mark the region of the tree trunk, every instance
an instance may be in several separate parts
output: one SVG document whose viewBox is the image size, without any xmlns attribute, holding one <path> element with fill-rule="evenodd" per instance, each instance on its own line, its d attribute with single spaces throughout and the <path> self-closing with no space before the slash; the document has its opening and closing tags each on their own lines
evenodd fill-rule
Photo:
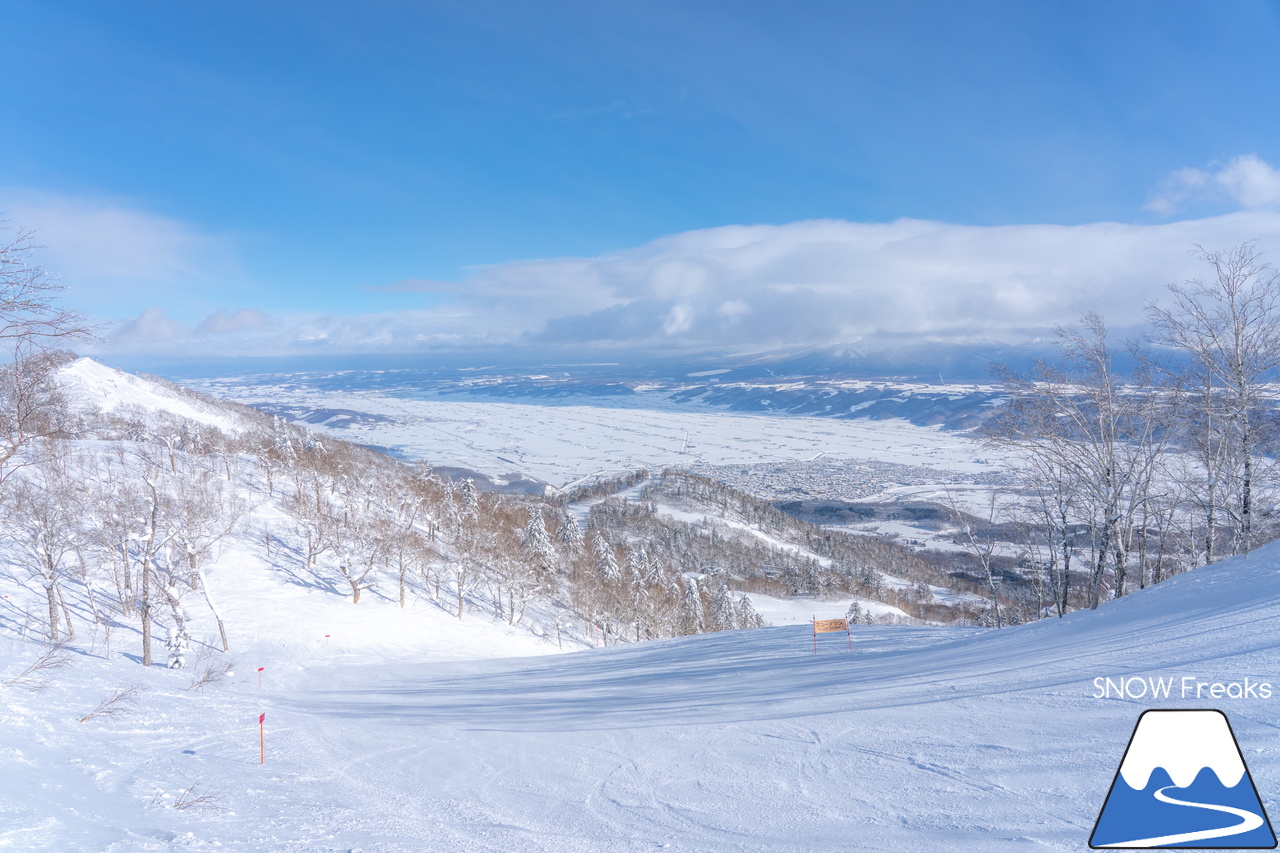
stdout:
<svg viewBox="0 0 1280 853">
<path fill-rule="evenodd" d="M 222 647 L 224 652 L 230 651 L 226 632 L 223 620 L 209 592 L 207 583 L 202 570 L 193 565 L 192 567 L 198 577 L 200 587 L 207 605 L 214 617 L 219 631 Z"/>
<path fill-rule="evenodd" d="M 48 605 L 49 623 L 49 642 L 55 644 L 59 641 L 59 620 L 56 599 L 55 589 L 52 582 L 46 582 L 45 586 Z"/>
<path fill-rule="evenodd" d="M 140 606 L 142 626 L 143 665 L 147 667 L 152 666 L 151 641 L 151 615 L 149 595 L 150 559 L 149 554 L 144 561 L 142 569 L 142 588 Z"/>
<path fill-rule="evenodd" d="M 73 623 L 60 584 L 55 581 L 54 587 L 61 609 L 66 626 L 67 635 L 69 639 L 75 639 L 75 633 Z"/>
<path fill-rule="evenodd" d="M 1102 540 L 1094 556 L 1094 566 L 1092 571 L 1091 586 L 1089 593 L 1090 609 L 1097 609 L 1101 600 L 1101 588 L 1105 570 L 1105 563 L 1111 549 L 1112 532 L 1110 519 L 1106 519 L 1101 532 Z"/>
<path fill-rule="evenodd" d="M 1206 513 L 1205 565 L 1213 564 L 1215 557 L 1214 551 L 1216 536 L 1216 485 L 1211 485 L 1209 489 Z"/>
<path fill-rule="evenodd" d="M 1062 597 L 1059 609 L 1059 618 L 1063 617 L 1069 608 L 1069 597 L 1071 558 L 1071 551 L 1069 541 L 1069 531 L 1067 517 L 1065 509 L 1062 513 L 1062 552 L 1063 566 Z"/>
<path fill-rule="evenodd" d="M 1247 409 L 1242 415 L 1242 429 L 1243 461 L 1241 507 L 1241 527 L 1240 546 L 1237 553 L 1247 553 L 1251 550 L 1252 532 L 1252 488 L 1253 484 L 1251 436 L 1249 419 Z"/>
</svg>

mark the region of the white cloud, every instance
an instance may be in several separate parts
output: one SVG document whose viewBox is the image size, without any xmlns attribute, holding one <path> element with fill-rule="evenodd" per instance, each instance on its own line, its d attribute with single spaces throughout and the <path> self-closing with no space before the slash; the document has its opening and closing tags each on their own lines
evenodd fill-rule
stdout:
<svg viewBox="0 0 1280 853">
<path fill-rule="evenodd" d="M 1255 155 L 1244 155 L 1233 159 L 1229 164 L 1213 176 L 1215 182 L 1247 209 L 1280 206 L 1280 171 L 1270 165 Z"/>
<path fill-rule="evenodd" d="M 195 330 L 178 330 L 141 317 L 112 342 L 192 355 L 375 352 L 409 352 L 451 345 L 756 346 L 853 341 L 871 335 L 1013 342 L 1046 333 L 1056 324 L 1073 322 L 1086 310 L 1100 311 L 1117 328 L 1141 323 L 1146 302 L 1163 297 L 1165 285 L 1205 274 L 1191 250 L 1197 243 L 1214 250 L 1257 238 L 1262 252 L 1280 253 L 1280 211 L 1261 209 L 1208 218 L 1156 224 L 965 226 L 909 219 L 877 224 L 827 220 L 774 225 L 728 226 L 670 235 L 638 247 L 594 257 L 528 261 L 478 268 L 462 282 L 409 281 L 388 288 L 444 296 L 435 306 L 411 311 L 340 316 L 297 313 L 266 318 L 247 309 L 212 314 Z"/>
<path fill-rule="evenodd" d="M 269 320 L 263 312 L 253 309 L 240 309 L 234 312 L 220 309 L 205 318 L 196 329 L 196 334 L 209 335 L 224 335 L 265 326 Z"/>
<path fill-rule="evenodd" d="M 1086 310 L 1099 310 L 1118 326 L 1140 322 L 1146 301 L 1160 297 L 1165 284 L 1202 274 L 1189 251 L 1197 242 L 1213 249 L 1260 237 L 1263 248 L 1280 248 L 1280 213 L 1261 211 L 1158 225 L 1103 223 L 1074 226 L 1030 225 L 983 227 L 910 220 L 881 224 L 813 220 L 777 226 L 731 226 L 667 236 L 639 248 L 591 260 L 587 276 L 606 297 L 606 307 L 552 316 L 528 337 L 541 342 L 761 344 L 844 341 L 875 333 L 952 337 L 1007 337 L 1072 321 Z M 558 281 L 541 275 L 541 267 L 507 266 L 506 278 L 523 277 L 528 288 L 555 291 Z"/>
<path fill-rule="evenodd" d="M 110 303 L 131 300 L 152 301 L 170 295 L 176 284 L 205 285 L 236 272 L 226 238 L 206 234 L 179 220 L 146 212 L 114 200 L 76 197 L 19 188 L 0 188 L 0 209 L 12 226 L 34 231 L 34 241 L 41 246 L 40 263 L 56 272 L 76 304 L 92 311 Z"/>
<path fill-rule="evenodd" d="M 1251 210 L 1280 207 L 1280 171 L 1255 154 L 1239 155 L 1225 164 L 1215 163 L 1204 169 L 1187 167 L 1179 169 L 1167 176 L 1145 209 L 1164 215 L 1170 215 L 1186 202 L 1195 200 L 1230 201 L 1244 209 Z"/>
<path fill-rule="evenodd" d="M 106 340 L 115 346 L 127 349 L 142 349 L 151 348 L 157 345 L 165 345 L 180 341 L 188 337 L 191 331 L 189 327 L 167 318 L 162 308 L 151 308 L 143 311 L 139 316 L 123 322 L 106 334 Z M 94 347 L 88 347 L 85 351 L 92 351 Z"/>
</svg>

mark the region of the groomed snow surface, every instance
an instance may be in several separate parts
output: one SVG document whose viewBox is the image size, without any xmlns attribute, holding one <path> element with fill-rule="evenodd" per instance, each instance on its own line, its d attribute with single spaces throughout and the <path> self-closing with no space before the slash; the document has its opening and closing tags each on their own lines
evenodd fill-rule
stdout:
<svg viewBox="0 0 1280 853">
<path fill-rule="evenodd" d="M 67 851 L 235 850 L 288 851 L 910 851 L 1083 850 L 1136 720 L 1149 707 L 1220 708 L 1228 714 L 1264 803 L 1274 815 L 1280 776 L 1279 698 L 1097 699 L 1092 679 L 1108 676 L 1194 676 L 1208 682 L 1280 682 L 1280 547 L 1270 546 L 1088 612 L 1003 630 L 855 626 L 852 654 L 840 634 L 821 636 L 817 655 L 806 624 L 548 655 L 554 644 L 476 616 L 459 621 L 420 607 L 416 633 L 391 602 L 370 602 L 386 615 L 365 639 L 355 622 L 335 622 L 358 606 L 302 588 L 294 601 L 252 604 L 254 591 L 224 595 L 237 674 L 203 691 L 185 690 L 192 672 L 139 667 L 132 635 L 117 629 L 111 661 L 82 643 L 45 692 L 0 689 L 0 849 Z M 0 608 L 0 680 L 6 680 L 41 651 L 37 642 L 20 639 L 21 617 L 7 600 Z M 109 691 L 135 683 L 143 690 L 128 715 L 77 723 Z M 266 764 L 259 764 L 258 716 L 266 713 Z M 173 806 L 204 793 L 208 808 Z M 397 624 L 407 632 L 398 645 L 387 639 Z"/>
</svg>

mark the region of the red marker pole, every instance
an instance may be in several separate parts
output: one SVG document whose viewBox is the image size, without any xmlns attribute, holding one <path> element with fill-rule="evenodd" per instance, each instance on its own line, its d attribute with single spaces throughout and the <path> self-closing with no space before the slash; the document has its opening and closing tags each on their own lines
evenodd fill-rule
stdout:
<svg viewBox="0 0 1280 853">
<path fill-rule="evenodd" d="M 260 764 L 265 764 L 265 736 L 264 731 L 265 713 L 261 713 L 259 718 L 260 730 Z"/>
<path fill-rule="evenodd" d="M 258 686 L 260 690 L 262 686 L 262 674 L 265 667 L 258 667 L 257 670 L 259 678 Z"/>
</svg>

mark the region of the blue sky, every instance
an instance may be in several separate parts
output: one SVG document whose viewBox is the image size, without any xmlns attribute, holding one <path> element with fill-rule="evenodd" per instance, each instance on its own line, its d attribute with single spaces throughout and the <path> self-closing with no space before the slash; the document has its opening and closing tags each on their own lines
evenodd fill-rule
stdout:
<svg viewBox="0 0 1280 853">
<path fill-rule="evenodd" d="M 1129 320 L 1165 281 L 1196 273 L 1185 254 L 1192 242 L 1280 244 L 1280 2 L 811 2 L 807 3 L 691 2 L 47 3 L 3 0 L 6 86 L 0 88 L 0 208 L 14 224 L 40 230 L 45 265 L 62 276 L 71 305 L 109 322 L 116 348 L 220 352 L 399 351 L 476 342 L 771 344 L 843 339 L 874 331 L 975 335 L 1039 328 L 1095 306 Z"/>
</svg>

